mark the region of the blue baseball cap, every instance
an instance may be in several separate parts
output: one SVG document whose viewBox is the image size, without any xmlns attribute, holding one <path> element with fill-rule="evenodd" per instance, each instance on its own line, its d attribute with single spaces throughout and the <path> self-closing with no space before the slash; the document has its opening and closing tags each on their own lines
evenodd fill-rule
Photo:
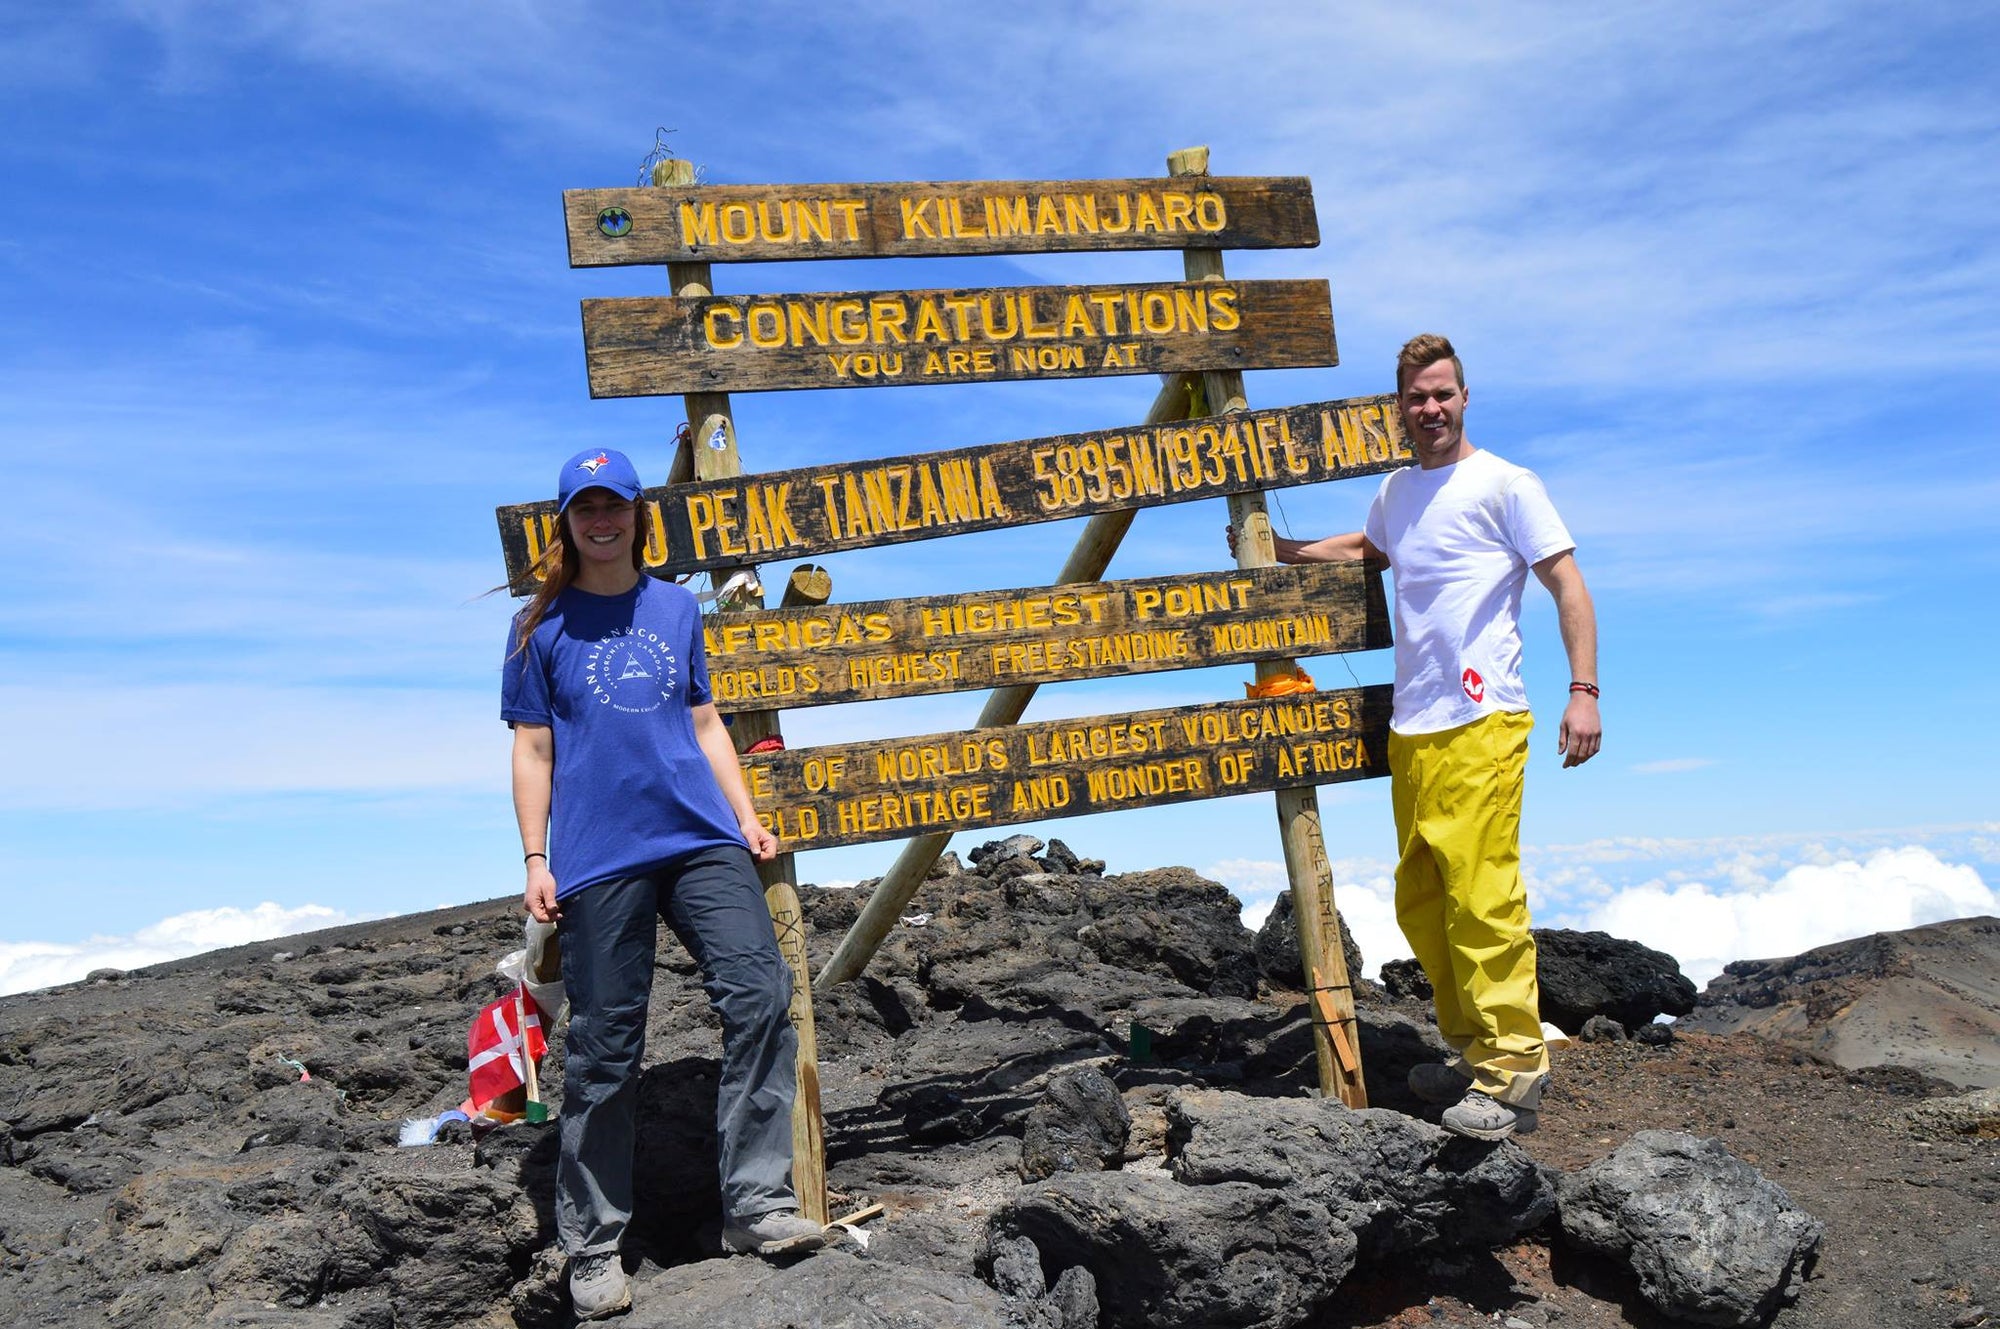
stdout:
<svg viewBox="0 0 2000 1329">
<path fill-rule="evenodd" d="M 577 454 L 564 463 L 559 476 L 559 511 L 565 510 L 576 495 L 589 488 L 603 488 L 629 501 L 638 499 L 643 489 L 636 471 L 629 459 L 621 452 L 593 447 Z"/>
</svg>

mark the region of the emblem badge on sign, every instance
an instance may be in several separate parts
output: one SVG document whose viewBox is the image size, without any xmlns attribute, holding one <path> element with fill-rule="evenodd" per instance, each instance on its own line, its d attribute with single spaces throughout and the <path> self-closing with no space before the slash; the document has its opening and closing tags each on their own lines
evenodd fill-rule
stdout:
<svg viewBox="0 0 2000 1329">
<path fill-rule="evenodd" d="M 633 225 L 632 217 L 626 209 L 614 206 L 604 208 L 598 213 L 596 225 L 601 234 L 612 239 L 623 238 L 632 232 Z"/>
<path fill-rule="evenodd" d="M 1482 676 L 1473 668 L 1469 666 L 1462 671 L 1461 684 L 1466 695 L 1476 703 L 1483 701 L 1485 686 Z"/>
</svg>

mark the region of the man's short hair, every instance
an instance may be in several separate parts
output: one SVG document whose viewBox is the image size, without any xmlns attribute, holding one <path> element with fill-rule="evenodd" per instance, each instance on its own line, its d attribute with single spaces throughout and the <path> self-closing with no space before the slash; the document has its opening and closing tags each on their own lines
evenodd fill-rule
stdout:
<svg viewBox="0 0 2000 1329">
<path fill-rule="evenodd" d="M 1399 396 L 1406 386 L 1406 374 L 1410 374 L 1447 359 L 1452 363 L 1459 388 L 1463 391 L 1465 387 L 1465 378 L 1462 364 L 1450 341 L 1440 334 L 1424 333 L 1412 338 L 1404 344 L 1399 353 L 1397 365 L 1397 388 Z"/>
</svg>

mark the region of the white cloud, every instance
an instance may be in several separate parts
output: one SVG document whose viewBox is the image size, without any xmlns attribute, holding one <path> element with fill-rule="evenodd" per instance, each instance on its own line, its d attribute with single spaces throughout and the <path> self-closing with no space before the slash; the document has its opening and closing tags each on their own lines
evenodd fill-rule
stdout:
<svg viewBox="0 0 2000 1329">
<path fill-rule="evenodd" d="M 1696 984 L 1704 984 L 1732 960 L 1789 956 L 1835 941 L 2000 910 L 2000 898 L 1973 867 L 1943 862 L 1927 848 L 1909 846 L 1876 851 L 1865 859 L 1793 866 L 1776 879 L 1734 889 L 1701 881 L 1679 883 L 1653 882 L 1624 890 L 1589 912 L 1585 926 L 1637 941 L 1673 954 Z"/>
<path fill-rule="evenodd" d="M 1412 956 L 1394 916 L 1394 883 L 1387 866 L 1371 859 L 1337 860 L 1333 865 L 1335 904 L 1362 952 L 1366 976 L 1378 976 L 1382 962 Z M 1257 930 L 1266 919 L 1279 893 L 1287 888 L 1288 880 L 1283 862 L 1237 858 L 1218 861 L 1200 870 L 1203 875 L 1230 888 L 1243 902 L 1242 918 L 1246 927 Z"/>
<path fill-rule="evenodd" d="M 1524 850 L 1524 873 L 1536 926 L 1604 931 L 1672 954 L 1690 979 L 1702 986 L 1731 961 L 1788 956 L 1834 941 L 2000 911 L 2000 896 L 1973 864 L 2000 861 L 1992 825 L 1921 832 L 1862 833 L 1848 840 L 1796 836 L 1730 837 L 1709 840 L 1625 839 L 1572 846 L 1531 846 Z M 1374 859 L 1348 859 L 1333 865 L 1337 903 L 1364 954 L 1367 975 L 1377 976 L 1382 962 L 1411 955 L 1395 919 L 1393 865 Z M 1287 880 L 1282 862 L 1227 858 L 1201 870 L 1242 898 L 1245 926 L 1259 928 Z"/>
<path fill-rule="evenodd" d="M 1715 765 L 1714 759 L 1698 757 L 1682 757 L 1665 759 L 1634 764 L 1630 769 L 1636 773 L 1645 774 L 1663 774 L 1687 772 Z"/>
<path fill-rule="evenodd" d="M 134 969 L 221 948 L 357 922 L 377 915 L 353 915 L 313 903 L 288 909 L 266 901 L 248 909 L 227 907 L 186 912 L 123 936 L 94 936 L 74 945 L 45 942 L 0 942 L 0 995 L 79 980 L 97 968 Z"/>
</svg>

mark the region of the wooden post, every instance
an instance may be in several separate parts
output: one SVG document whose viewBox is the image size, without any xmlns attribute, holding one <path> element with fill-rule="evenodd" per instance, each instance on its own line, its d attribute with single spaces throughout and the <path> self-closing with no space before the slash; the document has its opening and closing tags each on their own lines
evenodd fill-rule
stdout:
<svg viewBox="0 0 2000 1329">
<path fill-rule="evenodd" d="M 789 852 L 757 866 L 782 950 L 793 973 L 792 1022 L 798 1037 L 796 1089 L 793 1111 L 793 1184 L 805 1216 L 824 1225 L 828 1211 L 824 1178 L 824 1151 L 809 970 L 794 882 L 794 858 Z M 740 475 L 742 470 L 729 398 L 726 393 L 687 393 L 683 399 L 692 437 L 677 453 L 671 473 L 678 475 L 684 470 L 683 457 L 691 451 L 693 478 L 704 480 Z M 765 737 L 781 734 L 777 711 L 737 713 L 730 729 L 739 752 Z M 675 296 L 692 297 L 712 294 L 709 263 L 669 263 L 666 270 Z M 695 181 L 694 164 L 671 158 L 654 165 L 654 186 L 692 185 Z M 764 607 L 762 591 L 753 583 L 716 608 Z M 719 586 L 731 569 L 714 572 Z M 789 932 L 795 944 L 784 944 Z"/>
<path fill-rule="evenodd" d="M 822 986 L 857 978 L 921 886 L 950 839 L 950 832 L 930 832 L 908 840 L 817 978 Z M 1097 514 L 1090 519 L 1052 584 L 1100 580 L 1136 514 L 1134 509 Z M 1039 687 L 1033 683 L 998 688 L 989 693 L 974 728 L 1016 724 Z M 1168 375 L 1145 420 L 1150 426 L 1183 417 L 1188 413 L 1191 383 L 1187 375 Z"/>
<path fill-rule="evenodd" d="M 1294 908 L 1302 967 L 1311 989 L 1309 999 L 1321 1093 L 1337 1096 L 1350 1107 L 1367 1106 L 1352 993 L 1334 902 L 1331 867 L 1324 846 L 1314 787 L 1281 790 L 1275 796 Z M 1243 568 L 1269 566 L 1277 562 L 1263 493 L 1254 491 L 1229 497 L 1230 520 L 1237 533 L 1237 565 Z M 1218 415 L 1248 409 L 1240 371 L 1202 373 L 1207 412 Z M 1189 249 L 1184 251 L 1184 273 L 1189 280 L 1221 280 L 1224 275 L 1222 253 L 1215 249 Z M 1208 175 L 1208 148 L 1196 147 L 1169 154 L 1169 172 L 1176 177 Z M 1293 661 L 1259 661 L 1256 673 L 1259 682 L 1293 673 Z"/>
</svg>

